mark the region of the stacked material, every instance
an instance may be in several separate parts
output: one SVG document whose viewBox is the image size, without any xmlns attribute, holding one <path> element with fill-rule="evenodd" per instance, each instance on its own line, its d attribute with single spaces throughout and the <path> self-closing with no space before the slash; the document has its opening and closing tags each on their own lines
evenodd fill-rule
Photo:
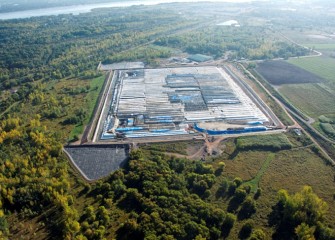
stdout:
<svg viewBox="0 0 335 240">
<path fill-rule="evenodd" d="M 118 114 L 123 115 L 135 115 L 142 114 L 146 112 L 145 89 L 144 79 L 142 78 L 124 78 L 121 84 L 121 88 L 122 90 L 120 95 L 119 100 Z"/>
<path fill-rule="evenodd" d="M 151 69 L 146 69 L 122 70 L 118 71 L 118 78 L 114 85 L 114 93 L 111 105 L 112 110 L 109 114 L 104 125 L 104 129 L 110 129 L 112 126 L 116 133 L 125 133 L 127 137 L 160 136 L 182 134 L 188 133 L 178 125 L 188 123 L 195 123 L 200 121 L 209 122 L 214 122 L 223 121 L 232 123 L 236 122 L 251 122 L 249 121 L 267 122 L 268 120 L 266 116 L 232 79 L 224 70 L 213 67 L 197 67 L 189 68 Z M 104 131 L 103 138 L 108 138 L 113 136 L 113 132 L 108 132 Z M 113 125 L 116 121 L 112 119 L 119 119 L 118 126 Z"/>
</svg>

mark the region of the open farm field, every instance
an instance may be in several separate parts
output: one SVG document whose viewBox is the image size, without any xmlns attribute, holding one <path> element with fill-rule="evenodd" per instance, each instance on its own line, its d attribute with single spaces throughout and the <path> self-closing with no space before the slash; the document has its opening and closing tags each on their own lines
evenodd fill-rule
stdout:
<svg viewBox="0 0 335 240">
<path fill-rule="evenodd" d="M 304 69 L 334 83 L 335 81 L 335 60 L 334 58 L 326 57 L 315 57 L 311 58 L 306 58 L 292 59 L 288 60 L 288 62 L 294 65 Z"/>
<path fill-rule="evenodd" d="M 335 113 L 335 97 L 330 93 L 326 91 L 322 88 L 316 84 L 291 84 L 289 85 L 284 85 L 280 87 L 279 91 L 295 106 L 304 112 L 308 115 L 312 117 L 317 117 L 323 114 L 330 114 Z"/>
<path fill-rule="evenodd" d="M 283 61 L 266 61 L 258 64 L 257 71 L 269 82 L 274 85 L 290 84 L 305 83 L 314 83 L 323 82 L 323 79 L 315 74 L 311 73 L 306 70 Z"/>
<path fill-rule="evenodd" d="M 252 87 L 255 92 L 259 95 L 274 112 L 276 114 L 283 124 L 289 126 L 294 124 L 292 120 L 290 119 L 286 113 L 281 107 L 281 106 L 272 99 L 256 81 L 252 80 L 253 78 L 249 76 L 249 77 L 244 78 L 244 81 L 249 84 L 248 85 Z M 253 68 L 249 71 L 260 81 L 264 82 L 265 80 L 262 79 L 258 72 L 256 72 Z M 266 84 L 268 84 L 267 81 Z"/>
</svg>

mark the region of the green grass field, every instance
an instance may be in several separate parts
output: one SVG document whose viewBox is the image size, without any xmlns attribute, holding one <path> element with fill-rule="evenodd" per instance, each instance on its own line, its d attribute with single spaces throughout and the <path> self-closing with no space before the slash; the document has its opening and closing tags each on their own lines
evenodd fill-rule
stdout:
<svg viewBox="0 0 335 240">
<path fill-rule="evenodd" d="M 335 96 L 330 93 L 326 91 L 317 84 L 291 84 L 287 85 L 283 85 L 279 90 L 285 97 L 289 99 L 292 104 L 304 112 L 308 115 L 315 118 L 323 114 L 330 114 L 335 113 Z"/>
<path fill-rule="evenodd" d="M 335 60 L 334 58 L 326 57 L 314 57 L 310 58 L 300 58 L 292 59 L 288 60 L 288 62 L 302 68 L 328 80 L 334 83 L 335 83 Z"/>
<path fill-rule="evenodd" d="M 326 131 L 325 130 L 322 126 L 322 124 L 325 124 L 320 122 L 321 121 L 317 121 L 312 124 L 315 129 L 319 132 L 325 136 L 326 136 L 330 139 L 335 140 L 335 134 L 334 132 L 330 133 Z M 334 124 L 332 125 L 331 125 L 334 130 L 335 128 L 335 124 Z"/>
<path fill-rule="evenodd" d="M 100 76 L 102 77 L 95 78 L 91 80 L 90 85 L 90 89 L 93 89 L 92 90 L 88 92 L 88 93 L 84 99 L 84 105 L 82 102 L 81 104 L 84 109 L 87 112 L 86 117 L 83 122 L 83 124 L 79 124 L 74 127 L 70 134 L 69 139 L 73 139 L 73 138 L 76 134 L 77 136 L 83 133 L 84 129 L 84 125 L 85 127 L 90 121 L 92 117 L 95 105 L 102 88 L 105 78 L 105 76 Z"/>
<path fill-rule="evenodd" d="M 258 187 L 259 187 L 259 183 L 263 175 L 266 171 L 270 164 L 273 159 L 274 159 L 275 155 L 274 153 L 269 153 L 269 154 L 266 159 L 260 170 L 259 170 L 257 174 L 254 178 L 249 181 L 248 181 L 243 184 L 250 185 L 251 187 L 251 192 L 255 193 L 256 192 Z"/>
<path fill-rule="evenodd" d="M 273 150 L 273 151 L 285 149 L 289 149 L 293 146 L 292 145 L 286 136 L 287 135 L 281 134 L 272 134 L 274 135 L 269 135 L 249 136 L 239 137 L 237 140 L 237 149 L 242 150 L 256 149 L 269 150 Z"/>
<path fill-rule="evenodd" d="M 265 227 L 268 223 L 268 216 L 272 211 L 271 207 L 277 202 L 277 192 L 281 189 L 286 189 L 291 193 L 301 190 L 302 186 L 307 185 L 311 186 L 316 193 L 329 204 L 329 213 L 327 216 L 328 223 L 335 228 L 335 203 L 333 197 L 335 191 L 334 176 L 335 172 L 333 168 L 327 164 L 316 154 L 308 146 L 304 148 L 298 146 L 307 145 L 304 141 L 298 144 L 293 143 L 293 149 L 274 152 L 254 150 L 244 151 L 236 151 L 236 145 L 232 139 L 224 143 L 229 155 L 223 154 L 214 160 L 213 164 L 214 168 L 217 168 L 219 161 L 225 161 L 225 168 L 223 174 L 218 178 L 227 177 L 232 180 L 235 177 L 239 177 L 243 180 L 243 184 L 251 185 L 253 191 L 259 187 L 263 190 L 260 197 L 257 201 L 257 212 L 251 217 L 256 226 L 265 229 L 268 240 L 273 232 Z M 243 224 L 243 222 L 237 222 L 228 238 L 230 239 L 238 239 L 238 230 Z M 219 206 L 227 207 L 227 203 L 214 197 L 210 200 Z M 230 154 L 233 150 L 235 154 L 232 158 Z M 292 136 L 298 139 L 303 140 L 293 134 Z M 215 191 L 218 186 L 214 186 L 212 190 Z M 289 139 L 293 138 L 288 135 Z"/>
<path fill-rule="evenodd" d="M 173 142 L 169 143 L 157 143 L 145 145 L 142 146 L 142 150 L 143 149 L 160 152 L 179 153 L 177 154 L 187 155 L 187 143 L 185 142 Z"/>
<path fill-rule="evenodd" d="M 323 115 L 335 114 L 335 59 L 333 58 L 321 56 L 323 57 L 318 57 L 294 59 L 287 60 L 288 62 L 304 69 L 324 78 L 327 82 L 315 84 L 295 84 L 282 86 L 279 90 L 291 103 L 311 117 L 313 117 L 316 121 L 313 126 L 322 134 L 327 135 L 326 131 L 320 127 L 320 123 L 317 118 Z M 335 50 L 335 44 L 310 44 L 309 47 L 314 47 L 318 50 Z"/>
<path fill-rule="evenodd" d="M 320 123 L 320 126 L 323 131 L 327 134 L 333 137 L 334 135 L 335 137 L 335 130 L 332 124 L 328 123 Z"/>
<path fill-rule="evenodd" d="M 329 43 L 318 43 L 314 44 L 301 44 L 304 46 L 315 49 L 316 50 L 335 50 L 335 44 Z"/>
<path fill-rule="evenodd" d="M 307 185 L 312 186 L 313 190 L 323 199 L 329 203 L 330 211 L 328 216 L 329 222 L 334 226 L 335 218 L 333 194 L 335 193 L 334 174 L 334 169 L 326 165 L 320 158 L 307 148 L 304 150 L 300 149 L 298 150 L 282 151 L 276 154 L 274 158 L 260 180 L 259 186 L 263 189 L 263 193 L 260 199 L 259 204 L 261 210 L 259 213 L 260 215 L 265 214 L 269 206 L 267 202 L 275 199 L 275 194 L 278 190 L 283 188 L 291 192 L 299 191 L 303 185 Z"/>
</svg>

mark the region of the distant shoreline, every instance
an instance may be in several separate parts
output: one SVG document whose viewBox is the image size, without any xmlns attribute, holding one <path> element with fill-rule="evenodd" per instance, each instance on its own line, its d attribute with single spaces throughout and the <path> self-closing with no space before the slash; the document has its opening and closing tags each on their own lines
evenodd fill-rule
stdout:
<svg viewBox="0 0 335 240">
<path fill-rule="evenodd" d="M 20 19 L 33 17 L 48 16 L 64 14 L 73 14 L 77 15 L 77 14 L 90 12 L 94 9 L 101 8 L 126 7 L 138 5 L 153 5 L 167 3 L 183 3 L 206 2 L 225 2 L 236 3 L 251 2 L 255 0 L 208 0 L 210 1 L 202 0 L 148 0 L 144 1 L 136 0 L 129 0 L 127 1 L 118 1 L 107 3 L 85 4 L 67 6 L 63 6 L 46 8 L 26 10 L 9 12 L 0 13 L 0 20 Z"/>
</svg>

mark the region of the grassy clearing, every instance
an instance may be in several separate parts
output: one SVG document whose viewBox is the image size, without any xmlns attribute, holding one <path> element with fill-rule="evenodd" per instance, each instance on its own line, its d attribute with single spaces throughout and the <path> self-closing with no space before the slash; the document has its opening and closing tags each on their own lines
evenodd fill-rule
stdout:
<svg viewBox="0 0 335 240">
<path fill-rule="evenodd" d="M 331 43 L 317 43 L 315 44 L 301 44 L 304 46 L 318 50 L 335 50 L 335 44 Z"/>
<path fill-rule="evenodd" d="M 335 113 L 334 95 L 331 94 L 316 84 L 291 84 L 287 85 L 283 85 L 279 90 L 285 97 L 289 99 L 291 103 L 300 109 L 308 115 L 316 118 L 321 115 L 326 114 L 330 114 Z"/>
<path fill-rule="evenodd" d="M 236 146 L 238 150 L 248 150 L 252 149 L 269 150 L 273 150 L 273 151 L 285 149 L 289 149 L 293 146 L 292 145 L 288 138 L 283 134 L 275 134 L 271 135 L 261 135 L 240 137 L 237 139 L 237 143 Z"/>
<path fill-rule="evenodd" d="M 322 115 L 318 118 L 320 122 L 324 123 L 328 123 L 332 122 L 332 119 L 329 118 L 323 115 Z"/>
<path fill-rule="evenodd" d="M 302 186 L 307 185 L 311 186 L 316 193 L 329 204 L 329 213 L 327 216 L 327 221 L 331 227 L 335 227 L 335 202 L 333 198 L 335 191 L 335 182 L 334 184 L 335 169 L 330 166 L 325 164 L 324 160 L 311 150 L 310 147 L 278 151 L 277 152 L 253 150 L 245 151 L 237 151 L 233 139 L 223 143 L 226 147 L 225 153 L 214 160 L 213 165 L 215 170 L 218 166 L 219 162 L 224 161 L 225 167 L 223 174 L 219 178 L 227 178 L 231 180 L 236 177 L 239 177 L 247 184 L 251 185 L 253 191 L 259 187 L 263 190 L 257 202 L 257 212 L 251 217 L 255 224 L 255 228 L 262 228 L 266 233 L 267 239 L 271 239 L 272 229 L 268 228 L 268 216 L 272 211 L 272 207 L 277 201 L 277 192 L 281 189 L 287 189 L 290 194 L 301 190 Z M 290 132 L 288 139 L 294 139 L 294 147 L 298 147 L 305 146 L 309 144 L 302 136 L 297 136 Z M 245 223 L 237 221 L 229 236 L 229 239 L 238 239 L 238 232 L 243 223 Z M 213 198 L 210 200 L 221 208 L 225 209 L 228 205 L 227 201 Z M 212 191 L 212 195 L 217 190 L 218 186 L 213 186 Z"/>
<path fill-rule="evenodd" d="M 309 146 L 313 144 L 313 143 L 307 135 L 302 131 L 301 130 L 301 135 L 297 135 L 294 131 L 295 130 L 291 129 L 289 131 L 285 133 L 285 134 L 289 140 L 292 144 L 292 148 L 299 148 Z"/>
<path fill-rule="evenodd" d="M 259 187 L 259 183 L 263 175 L 269 166 L 271 162 L 274 158 L 275 157 L 274 153 L 269 153 L 266 159 L 261 167 L 261 168 L 255 177 L 251 180 L 244 183 L 244 185 L 250 185 L 251 187 L 251 192 L 255 193 L 256 192 L 258 187 Z"/>
<path fill-rule="evenodd" d="M 313 127 L 318 131 L 324 135 L 329 137 L 335 140 L 335 134 L 331 132 L 334 131 L 335 131 L 335 114 L 331 114 L 327 115 L 323 115 L 319 116 L 319 118 L 313 123 Z M 322 124 L 328 124 L 334 129 L 327 132 L 324 128 L 325 126 Z M 330 127 L 329 129 L 331 129 Z"/>
<path fill-rule="evenodd" d="M 328 123 L 320 123 L 320 126 L 324 132 L 332 136 L 335 136 L 335 130 L 332 124 Z"/>
<path fill-rule="evenodd" d="M 324 131 L 323 130 L 321 127 L 321 122 L 317 121 L 312 124 L 312 125 L 314 128 L 315 129 L 320 133 L 324 135 L 325 136 L 327 136 L 327 133 Z"/>
<path fill-rule="evenodd" d="M 331 144 L 320 136 L 315 129 L 311 127 L 304 122 L 297 118 L 295 118 L 298 123 L 313 137 L 326 152 L 329 156 L 330 158 L 335 159 L 335 144 Z M 326 161 L 328 165 L 330 163 L 330 159 L 326 156 L 316 147 L 312 147 L 313 151 L 319 156 Z"/>
<path fill-rule="evenodd" d="M 85 127 L 93 117 L 94 108 L 96 104 L 99 95 L 105 79 L 105 76 L 101 76 L 93 79 L 90 82 L 90 89 L 91 89 L 87 94 L 83 100 L 84 100 L 84 104 L 80 104 L 86 112 L 86 116 L 81 125 L 81 123 L 75 126 L 71 132 L 69 138 L 69 139 L 73 139 L 75 135 L 79 135 L 83 133 L 84 129 L 84 125 Z"/>
<path fill-rule="evenodd" d="M 304 69 L 315 74 L 328 80 L 334 83 L 335 83 L 335 60 L 334 58 L 326 57 L 313 57 L 311 58 L 304 58 L 292 59 L 288 60 L 288 62 Z"/>
<path fill-rule="evenodd" d="M 236 145 L 234 139 L 230 139 L 222 144 L 224 152 L 214 160 L 213 165 L 215 169 L 219 167 L 219 162 L 224 161 L 226 165 L 224 171 L 224 175 L 232 179 L 236 177 L 240 177 L 244 181 L 248 181 L 254 178 L 263 164 L 269 152 L 265 151 L 240 151 L 236 150 Z"/>
<path fill-rule="evenodd" d="M 187 155 L 187 145 L 189 145 L 185 142 L 170 142 L 168 143 L 159 143 L 147 144 L 142 146 L 142 149 L 160 152 L 165 152 L 176 153 L 184 155 Z"/>
<path fill-rule="evenodd" d="M 331 167 L 326 165 L 322 159 L 321 159 L 314 153 L 308 149 L 305 150 L 297 150 L 283 151 L 276 153 L 275 158 L 270 164 L 263 176 L 260 182 L 260 186 L 263 190 L 263 195 L 261 198 L 267 201 L 274 199 L 274 194 L 280 189 L 286 189 L 292 193 L 300 190 L 302 186 L 307 185 L 311 186 L 316 193 L 330 205 L 328 219 L 330 224 L 334 227 L 335 221 L 335 203 L 333 199 L 333 195 L 335 192 L 334 176 L 335 170 Z"/>
<path fill-rule="evenodd" d="M 172 53 L 178 53 L 182 52 L 178 49 L 170 47 L 155 45 L 156 44 L 152 44 L 148 45 L 149 48 L 161 51 L 170 51 Z"/>
</svg>

